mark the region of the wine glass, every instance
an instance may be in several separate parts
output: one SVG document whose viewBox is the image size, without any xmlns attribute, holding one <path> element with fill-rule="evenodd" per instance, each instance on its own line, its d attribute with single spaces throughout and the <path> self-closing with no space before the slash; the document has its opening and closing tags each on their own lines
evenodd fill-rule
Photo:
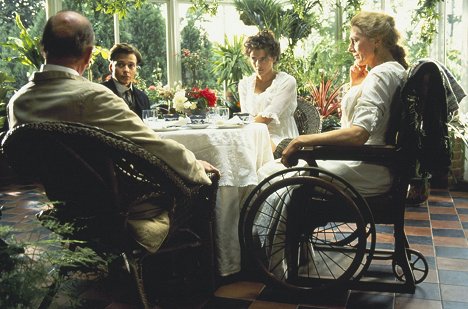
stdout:
<svg viewBox="0 0 468 309">
<path fill-rule="evenodd" d="M 149 109 L 147 110 L 143 110 L 142 113 L 142 119 L 145 124 L 150 127 L 155 127 L 157 124 L 158 118 L 158 114 L 156 109 Z"/>
<path fill-rule="evenodd" d="M 229 120 L 229 108 L 227 107 L 217 107 L 217 113 L 221 120 L 225 121 Z"/>
</svg>

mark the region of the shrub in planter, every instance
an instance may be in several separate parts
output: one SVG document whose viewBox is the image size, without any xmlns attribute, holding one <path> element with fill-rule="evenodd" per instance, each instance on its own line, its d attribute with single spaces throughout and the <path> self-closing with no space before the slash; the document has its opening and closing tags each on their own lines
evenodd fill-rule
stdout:
<svg viewBox="0 0 468 309">
<path fill-rule="evenodd" d="M 23 232 L 23 236 L 25 232 L 8 226 L 0 225 L 0 308 L 37 308 L 48 291 L 49 287 L 53 284 L 58 287 L 67 278 L 60 275 L 58 271 L 60 267 L 99 269 L 105 262 L 94 252 L 88 248 L 71 251 L 64 244 L 68 243 L 53 233 L 48 237 L 37 237 L 36 241 L 23 241 L 16 238 Z M 35 234 L 41 227 L 29 226 Z M 62 225 L 54 228 L 65 229 L 70 229 L 70 226 Z M 38 221 L 32 221 L 31 225 L 39 225 Z M 57 223 L 50 222 L 45 224 L 58 225 Z M 36 237 L 22 237 L 24 239 L 32 239 Z M 75 298 L 71 298 L 71 302 L 76 302 Z M 71 303 L 69 307 L 74 307 Z"/>
</svg>

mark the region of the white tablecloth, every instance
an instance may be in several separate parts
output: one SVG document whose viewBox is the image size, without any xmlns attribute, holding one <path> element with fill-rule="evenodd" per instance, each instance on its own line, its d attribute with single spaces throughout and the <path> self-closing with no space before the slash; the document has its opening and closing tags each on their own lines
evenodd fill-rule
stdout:
<svg viewBox="0 0 468 309">
<path fill-rule="evenodd" d="M 252 123 L 241 128 L 221 129 L 184 129 L 173 131 L 157 132 L 163 138 L 169 138 L 177 141 L 184 145 L 195 154 L 197 158 L 209 162 L 218 168 L 221 173 L 216 209 L 216 227 L 215 238 L 217 254 L 218 270 L 221 276 L 229 275 L 240 271 L 240 246 L 238 236 L 238 226 L 240 210 L 245 199 L 253 188 L 259 181 L 257 172 L 260 167 L 273 159 L 268 131 L 266 124 Z"/>
</svg>

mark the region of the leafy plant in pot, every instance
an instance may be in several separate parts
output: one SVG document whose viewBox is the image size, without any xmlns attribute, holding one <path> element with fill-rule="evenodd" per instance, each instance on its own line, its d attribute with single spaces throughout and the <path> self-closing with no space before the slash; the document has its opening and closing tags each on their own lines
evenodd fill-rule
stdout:
<svg viewBox="0 0 468 309">
<path fill-rule="evenodd" d="M 341 107 L 340 97 L 341 91 L 343 85 L 338 83 L 337 78 L 337 73 L 334 74 L 332 78 L 328 78 L 322 70 L 319 85 L 315 85 L 310 82 L 308 86 L 310 93 L 310 99 L 317 108 L 322 118 L 322 132 L 329 131 L 340 127 Z"/>
<path fill-rule="evenodd" d="M 224 90 L 224 95 L 226 99 L 225 105 L 230 109 L 231 113 L 241 111 L 238 105 L 239 99 L 237 93 L 237 86 L 239 81 L 243 76 L 251 74 L 253 71 L 251 66 L 244 55 L 243 50 L 243 46 L 244 36 L 234 36 L 231 43 L 227 36 L 224 36 L 224 44 L 215 44 L 214 49 L 214 56 L 215 56 L 213 72 L 217 77 L 218 84 L 223 84 Z"/>
<path fill-rule="evenodd" d="M 53 289 L 57 292 L 61 284 L 69 278 L 61 275 L 59 269 L 64 268 L 90 271 L 102 275 L 107 262 L 90 249 L 78 247 L 73 251 L 68 249 L 65 245 L 76 241 L 62 239 L 57 234 L 51 233 L 40 235 L 27 235 L 27 233 L 38 233 L 42 230 L 37 219 L 26 222 L 19 222 L 18 225 L 26 225 L 29 231 L 5 225 L 0 225 L 0 285 L 2 289 L 0 296 L 0 308 L 47 308 L 53 300 L 53 296 L 48 294 Z M 64 225 L 50 220 L 43 223 L 46 227 L 62 231 L 72 231 L 71 225 Z M 60 294 L 71 300 L 67 307 L 72 308 L 77 301 L 75 292 L 67 289 L 61 289 Z"/>
</svg>

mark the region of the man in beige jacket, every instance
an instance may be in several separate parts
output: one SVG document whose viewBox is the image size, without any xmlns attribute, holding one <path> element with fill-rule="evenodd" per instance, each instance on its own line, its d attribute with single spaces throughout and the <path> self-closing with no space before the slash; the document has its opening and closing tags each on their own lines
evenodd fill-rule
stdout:
<svg viewBox="0 0 468 309">
<path fill-rule="evenodd" d="M 89 64 L 94 44 L 94 33 L 91 24 L 87 18 L 73 11 L 61 11 L 47 21 L 41 41 L 45 63 L 41 68 L 39 72 L 35 72 L 28 83 L 21 88 L 11 99 L 8 105 L 9 128 L 28 122 L 57 121 L 71 121 L 99 127 L 125 137 L 159 157 L 185 179 L 194 183 L 211 184 L 206 172 L 219 173 L 217 169 L 207 162 L 196 159 L 193 153 L 180 144 L 174 141 L 161 139 L 156 133 L 146 126 L 138 116 L 131 110 L 125 102 L 105 86 L 92 82 L 81 76 Z M 167 218 L 159 218 L 164 224 L 168 226 Z"/>
</svg>

